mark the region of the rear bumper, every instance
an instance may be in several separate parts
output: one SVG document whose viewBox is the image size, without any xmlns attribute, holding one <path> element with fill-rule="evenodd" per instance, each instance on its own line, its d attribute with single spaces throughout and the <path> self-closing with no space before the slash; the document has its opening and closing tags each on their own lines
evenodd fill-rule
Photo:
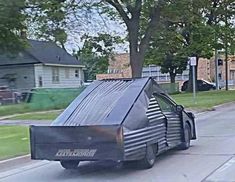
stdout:
<svg viewBox="0 0 235 182">
<path fill-rule="evenodd" d="M 118 139 L 117 135 L 119 134 L 120 130 L 120 126 L 93 126 L 85 127 L 52 126 L 31 126 L 30 129 L 31 158 L 37 160 L 49 160 L 53 161 L 64 160 L 79 160 L 84 161 L 107 160 L 115 160 L 113 161 L 123 160 L 123 150 L 122 143 Z"/>
</svg>

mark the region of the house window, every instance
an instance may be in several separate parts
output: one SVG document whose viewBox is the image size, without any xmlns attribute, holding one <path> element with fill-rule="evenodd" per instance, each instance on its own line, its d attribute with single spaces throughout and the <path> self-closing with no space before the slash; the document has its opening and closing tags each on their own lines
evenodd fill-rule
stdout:
<svg viewBox="0 0 235 182">
<path fill-rule="evenodd" d="M 53 67 L 52 70 L 52 83 L 59 83 L 59 68 L 57 67 Z"/>
<path fill-rule="evenodd" d="M 42 87 L 43 85 L 42 76 L 39 76 L 38 80 L 39 82 L 39 87 Z"/>
<path fill-rule="evenodd" d="M 68 79 L 69 79 L 69 75 L 70 71 L 69 68 L 65 68 L 65 78 Z"/>
<path fill-rule="evenodd" d="M 75 70 L 75 77 L 77 77 L 78 79 L 79 75 L 79 70 Z"/>
</svg>

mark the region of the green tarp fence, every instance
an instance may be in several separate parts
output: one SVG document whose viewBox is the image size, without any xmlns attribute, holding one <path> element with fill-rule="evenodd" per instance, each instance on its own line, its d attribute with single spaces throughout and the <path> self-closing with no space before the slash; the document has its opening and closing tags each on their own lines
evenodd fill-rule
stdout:
<svg viewBox="0 0 235 182">
<path fill-rule="evenodd" d="M 86 87 L 81 87 L 79 88 L 52 88 L 44 89 L 46 88 L 40 89 L 36 89 L 32 90 L 28 96 L 27 101 L 29 103 L 29 107 L 34 110 L 58 109 L 62 109 L 67 107 L 85 88 Z M 180 93 L 179 92 L 179 84 L 177 83 L 160 83 L 160 86 L 170 94 Z"/>
<path fill-rule="evenodd" d="M 38 110 L 55 109 L 61 109 L 67 107 L 85 88 L 86 87 L 82 87 L 78 88 L 61 88 L 55 89 L 57 88 L 49 89 L 36 89 L 32 90 L 28 97 L 27 102 L 29 102 L 30 107 L 34 110 Z"/>
</svg>

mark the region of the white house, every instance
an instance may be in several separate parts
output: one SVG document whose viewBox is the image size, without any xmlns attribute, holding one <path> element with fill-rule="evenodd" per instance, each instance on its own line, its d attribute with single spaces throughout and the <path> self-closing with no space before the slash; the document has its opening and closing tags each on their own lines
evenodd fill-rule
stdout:
<svg viewBox="0 0 235 182">
<path fill-rule="evenodd" d="M 0 55 L 0 85 L 7 85 L 11 88 L 18 89 L 47 88 L 73 88 L 81 86 L 84 81 L 84 74 L 83 70 L 85 66 L 81 64 L 81 62 L 61 48 L 54 43 L 50 42 L 42 41 L 29 40 L 29 47 L 15 55 L 9 54 Z"/>
</svg>

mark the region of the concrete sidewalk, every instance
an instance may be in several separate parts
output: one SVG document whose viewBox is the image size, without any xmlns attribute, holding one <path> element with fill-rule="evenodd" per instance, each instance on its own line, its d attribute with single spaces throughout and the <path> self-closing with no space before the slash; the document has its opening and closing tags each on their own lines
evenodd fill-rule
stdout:
<svg viewBox="0 0 235 182">
<path fill-rule="evenodd" d="M 25 156 L 21 156 L 0 161 L 0 173 L 9 170 L 16 168 L 21 165 L 24 164 L 26 165 L 32 163 L 33 161 L 31 159 L 30 155 L 23 155 Z"/>
<path fill-rule="evenodd" d="M 53 112 L 61 112 L 64 110 L 62 109 L 58 110 L 55 110 L 43 111 L 29 112 L 17 114 L 8 115 L 4 116 L 0 116 L 0 121 L 3 120 L 8 120 L 9 119 L 10 121 L 10 118 L 23 115 L 27 114 L 31 114 L 35 113 L 36 114 L 40 114 L 41 112 L 41 114 Z"/>
<path fill-rule="evenodd" d="M 20 125 L 24 126 L 35 125 L 39 125 L 41 126 L 46 125 L 50 125 L 52 121 L 53 120 L 0 120 L 0 126 L 13 125 Z"/>
<path fill-rule="evenodd" d="M 49 163 L 49 161 L 43 161 L 31 160 L 31 156 L 29 155 L 23 155 L 25 156 L 21 156 L 5 160 L 0 161 L 0 179 L 6 177 L 19 173 L 26 171 L 33 168 L 39 167 L 41 166 Z"/>
</svg>

